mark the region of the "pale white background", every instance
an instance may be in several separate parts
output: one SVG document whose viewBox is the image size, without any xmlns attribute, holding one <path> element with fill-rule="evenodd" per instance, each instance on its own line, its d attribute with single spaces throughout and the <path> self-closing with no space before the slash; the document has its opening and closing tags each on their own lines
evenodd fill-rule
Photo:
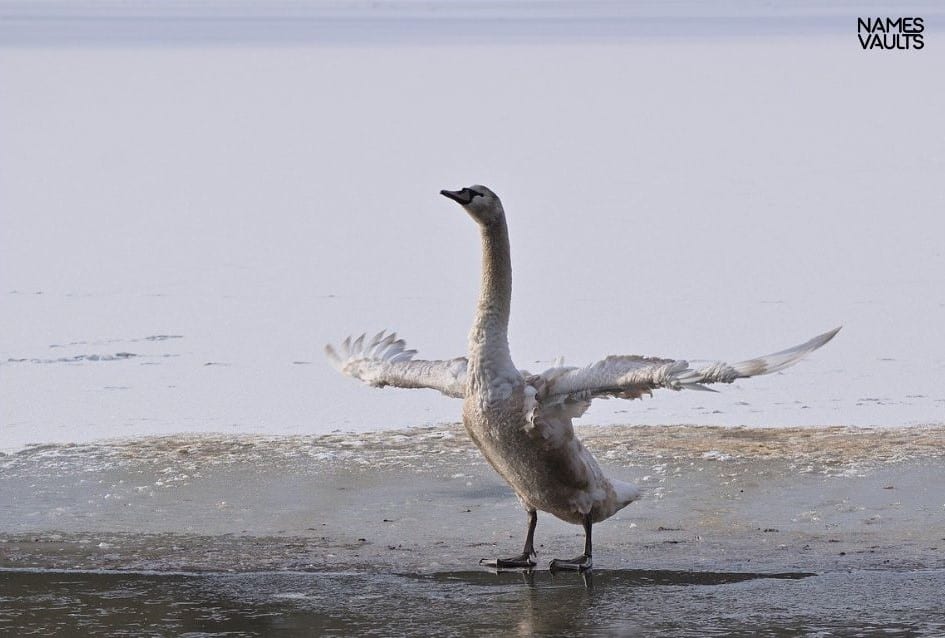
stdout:
<svg viewBox="0 0 945 638">
<path fill-rule="evenodd" d="M 579 365 L 613 353 L 735 360 L 782 349 L 843 323 L 838 339 L 788 372 L 724 387 L 721 394 L 663 392 L 643 402 L 600 402 L 581 422 L 785 425 L 904 425 L 945 421 L 945 187 L 944 33 L 929 27 L 922 52 L 863 52 L 854 28 L 755 34 L 750 20 L 719 34 L 703 23 L 671 36 L 499 38 L 466 34 L 452 42 L 434 17 L 413 28 L 432 37 L 360 37 L 355 41 L 167 42 L 6 42 L 0 57 L 0 447 L 177 432 L 311 433 L 388 428 L 458 420 L 459 403 L 430 392 L 369 389 L 339 375 L 324 362 L 321 347 L 350 333 L 395 328 L 428 358 L 463 355 L 478 282 L 478 237 L 473 223 L 437 190 L 483 182 L 501 194 L 509 217 L 514 269 L 512 352 L 521 368 L 542 369 L 555 355 Z M 136 354 L 120 360 L 76 359 Z"/>
</svg>

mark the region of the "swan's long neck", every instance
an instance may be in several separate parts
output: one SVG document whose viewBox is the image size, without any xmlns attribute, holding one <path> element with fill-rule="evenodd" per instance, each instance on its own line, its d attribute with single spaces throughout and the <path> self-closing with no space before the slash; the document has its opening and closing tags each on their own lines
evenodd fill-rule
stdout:
<svg viewBox="0 0 945 638">
<path fill-rule="evenodd" d="M 510 250 L 507 225 L 502 218 L 500 222 L 482 228 L 482 267 L 480 292 L 475 320 L 469 339 L 469 356 L 471 369 L 498 372 L 510 368 L 514 370 L 509 352 L 508 333 L 512 284 Z"/>
</svg>

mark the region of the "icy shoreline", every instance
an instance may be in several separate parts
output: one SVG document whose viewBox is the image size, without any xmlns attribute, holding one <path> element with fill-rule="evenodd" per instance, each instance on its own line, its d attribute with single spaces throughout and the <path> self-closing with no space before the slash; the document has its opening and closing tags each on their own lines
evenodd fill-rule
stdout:
<svg viewBox="0 0 945 638">
<path fill-rule="evenodd" d="M 476 451 L 459 426 L 404 431 L 310 437 L 163 437 L 85 446 L 42 446 L 0 458 L 0 487 L 15 498 L 0 506 L 5 566 L 75 566 L 148 569 L 213 569 L 214 556 L 234 554 L 221 563 L 244 569 L 294 569 L 306 564 L 321 569 L 380 566 L 403 560 L 431 560 L 438 565 L 460 568 L 483 542 L 494 551 L 516 541 L 521 515 L 516 499 Z M 640 545 L 655 553 L 651 567 L 667 559 L 665 539 L 691 546 L 672 565 L 704 564 L 705 569 L 742 568 L 739 546 L 756 546 L 754 561 L 773 569 L 800 566 L 805 560 L 871 563 L 890 556 L 869 548 L 896 545 L 897 562 L 940 567 L 945 555 L 938 549 L 945 508 L 935 487 L 945 445 L 945 426 L 893 429 L 827 428 L 765 429 L 670 426 L 666 427 L 583 428 L 579 433 L 613 476 L 641 484 L 646 496 L 600 528 L 601 550 L 614 567 L 638 563 Z M 579 530 L 544 515 L 541 526 L 543 542 L 565 547 Z M 246 553 L 246 543 L 263 543 L 275 553 Z M 158 548 L 169 543 L 179 547 L 172 554 Z"/>
<path fill-rule="evenodd" d="M 524 636 L 540 629 L 609 635 L 631 624 L 681 636 L 705 636 L 709 626 L 726 635 L 782 635 L 802 629 L 848 635 L 851 628 L 937 636 L 941 628 L 941 588 L 945 580 L 945 508 L 940 489 L 945 426 L 886 429 L 836 428 L 588 427 L 579 431 L 613 476 L 641 484 L 644 498 L 595 527 L 595 573 L 588 579 L 572 573 L 553 578 L 546 568 L 550 557 L 571 555 L 582 542 L 581 529 L 540 514 L 536 538 L 539 566 L 533 574 L 495 574 L 477 566 L 478 560 L 515 551 L 520 546 L 524 515 L 516 499 L 455 425 L 402 431 L 303 437 L 199 436 L 154 437 L 97 444 L 40 446 L 0 458 L 0 491 L 15 498 L 0 504 L 0 595 L 7 600 L 0 621 L 23 627 L 80 626 L 85 636 L 133 621 L 174 631 L 237 627 L 246 636 L 266 635 L 251 619 L 304 631 L 364 632 L 367 628 L 420 635 L 455 635 L 480 622 L 486 635 L 518 622 Z M 181 591 L 197 606 L 181 609 Z"/>
</svg>

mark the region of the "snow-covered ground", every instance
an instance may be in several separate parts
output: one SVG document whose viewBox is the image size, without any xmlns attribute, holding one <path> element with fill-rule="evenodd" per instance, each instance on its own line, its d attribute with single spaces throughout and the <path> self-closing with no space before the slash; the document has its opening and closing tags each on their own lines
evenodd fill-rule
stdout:
<svg viewBox="0 0 945 638">
<path fill-rule="evenodd" d="M 399 2 L 381 22 L 370 4 L 345 9 L 349 41 L 322 19 L 240 21 L 237 35 L 194 33 L 192 21 L 126 19 L 125 27 L 78 19 L 71 40 L 55 17 L 66 5 L 43 3 L 50 15 L 29 17 L 13 2 L 0 29 L 0 449 L 17 449 L 30 442 L 64 442 L 179 432 L 291 434 L 380 429 L 458 420 L 459 404 L 432 392 L 373 390 L 337 374 L 323 359 L 322 346 L 350 334 L 395 328 L 426 358 L 462 355 L 478 285 L 478 237 L 472 222 L 437 190 L 483 182 L 501 194 L 509 216 L 514 270 L 512 353 L 521 367 L 539 370 L 559 354 L 579 365 L 612 353 L 735 360 L 782 349 L 843 323 L 844 329 L 830 345 L 789 371 L 724 387 L 720 394 L 663 392 L 642 402 L 600 401 L 581 422 L 783 425 L 902 425 L 945 422 L 945 81 L 945 32 L 928 4 L 924 50 L 862 51 L 856 37 L 857 4 L 797 10 L 781 23 L 776 8 L 694 20 L 645 4 L 659 28 L 647 33 L 643 14 L 610 18 L 604 3 L 580 18 L 544 16 L 539 37 L 531 37 L 529 17 L 500 3 L 485 4 L 493 14 L 438 13 L 435 5 Z M 557 3 L 552 6 L 580 13 L 581 4 Z M 878 16 L 901 10 L 868 5 Z"/>
</svg>

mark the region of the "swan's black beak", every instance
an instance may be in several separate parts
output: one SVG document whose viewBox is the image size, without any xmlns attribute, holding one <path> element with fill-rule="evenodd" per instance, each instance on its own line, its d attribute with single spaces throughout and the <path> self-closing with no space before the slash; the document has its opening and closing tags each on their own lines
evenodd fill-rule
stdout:
<svg viewBox="0 0 945 638">
<path fill-rule="evenodd" d="M 467 188 L 457 191 L 441 190 L 440 194 L 449 198 L 464 206 L 468 205 L 472 201 L 474 194 Z"/>
</svg>

